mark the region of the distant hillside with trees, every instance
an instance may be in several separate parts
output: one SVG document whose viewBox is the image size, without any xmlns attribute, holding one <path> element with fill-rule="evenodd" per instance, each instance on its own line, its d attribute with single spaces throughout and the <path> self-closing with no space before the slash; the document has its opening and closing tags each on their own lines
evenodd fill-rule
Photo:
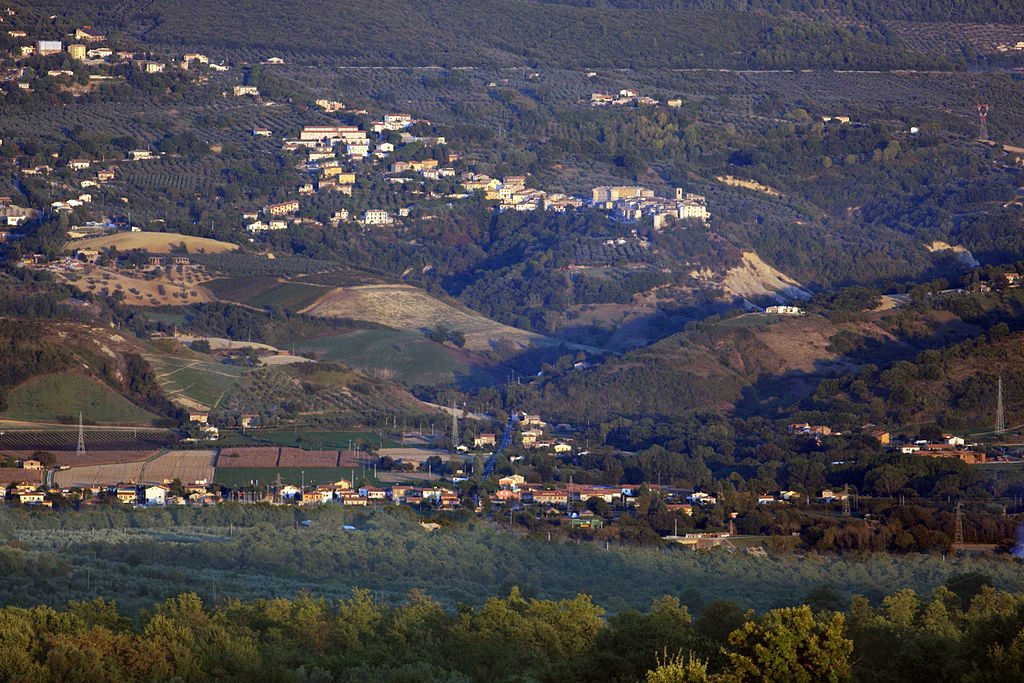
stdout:
<svg viewBox="0 0 1024 683">
<path fill-rule="evenodd" d="M 283 0 L 246 0 L 226 6 L 192 0 L 109 4 L 88 0 L 75 5 L 74 13 L 109 31 L 119 30 L 153 44 L 185 50 L 203 48 L 254 63 L 270 57 L 362 64 L 456 66 L 460 65 L 513 64 L 594 67 L 721 67 L 798 68 L 827 65 L 836 68 L 927 68 L 952 65 L 893 45 L 879 34 L 841 26 L 716 7 L 629 8 L 578 6 L 509 0 L 435 2 L 390 0 L 339 3 L 316 0 L 299 5 Z M 65 4 L 40 3 L 64 15 L 68 10 Z"/>
</svg>

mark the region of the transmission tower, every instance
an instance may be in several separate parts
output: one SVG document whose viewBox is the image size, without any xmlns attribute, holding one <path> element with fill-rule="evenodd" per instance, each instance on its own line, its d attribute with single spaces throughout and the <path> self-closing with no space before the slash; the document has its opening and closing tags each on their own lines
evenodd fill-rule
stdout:
<svg viewBox="0 0 1024 683">
<path fill-rule="evenodd" d="M 82 414 L 80 410 L 80 415 L 78 433 L 78 438 L 76 454 L 78 462 L 82 462 L 86 453 L 84 441 L 84 432 Z"/>
<path fill-rule="evenodd" d="M 843 490 L 842 503 L 842 516 L 847 517 L 851 516 L 850 503 L 850 499 L 848 487 L 848 484 L 844 484 Z"/>
<path fill-rule="evenodd" d="M 1005 432 L 1005 421 L 1003 401 L 1003 396 L 1001 374 L 998 379 L 997 403 L 996 410 L 995 432 L 998 434 Z"/>
<path fill-rule="evenodd" d="M 964 542 L 964 535 L 962 515 L 962 505 L 960 501 L 958 501 L 956 507 L 955 526 L 956 524 L 955 532 L 954 545 L 962 545 Z"/>
<path fill-rule="evenodd" d="M 980 104 L 976 106 L 979 118 L 979 140 L 988 140 L 987 121 L 987 117 L 990 110 L 990 105 L 986 104 Z"/>
</svg>

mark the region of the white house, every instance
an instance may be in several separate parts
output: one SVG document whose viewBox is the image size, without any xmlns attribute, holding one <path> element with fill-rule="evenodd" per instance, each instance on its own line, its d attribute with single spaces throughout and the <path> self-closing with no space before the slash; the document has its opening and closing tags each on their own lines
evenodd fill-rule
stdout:
<svg viewBox="0 0 1024 683">
<path fill-rule="evenodd" d="M 364 214 L 363 218 L 361 222 L 366 225 L 385 225 L 391 223 L 392 219 L 388 211 L 384 210 L 367 210 Z"/>
<path fill-rule="evenodd" d="M 164 505 L 166 502 L 166 498 L 170 488 L 161 484 L 157 484 L 144 487 L 143 494 L 146 505 Z"/>
</svg>

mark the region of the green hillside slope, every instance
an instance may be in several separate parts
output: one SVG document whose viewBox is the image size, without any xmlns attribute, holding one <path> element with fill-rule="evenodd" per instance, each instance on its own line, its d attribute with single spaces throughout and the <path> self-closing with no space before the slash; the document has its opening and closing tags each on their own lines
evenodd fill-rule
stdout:
<svg viewBox="0 0 1024 683">
<path fill-rule="evenodd" d="M 0 417 L 17 420 L 50 421 L 63 417 L 76 417 L 80 411 L 89 420 L 105 424 L 151 424 L 158 416 L 135 405 L 108 386 L 92 378 L 76 373 L 61 373 L 35 377 L 13 389 L 8 396 L 8 408 Z"/>
</svg>

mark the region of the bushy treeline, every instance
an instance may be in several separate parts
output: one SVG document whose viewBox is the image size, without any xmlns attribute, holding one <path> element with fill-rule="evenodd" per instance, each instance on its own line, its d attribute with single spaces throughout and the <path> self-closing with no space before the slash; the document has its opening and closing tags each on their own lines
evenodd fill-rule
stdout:
<svg viewBox="0 0 1024 683">
<path fill-rule="evenodd" d="M 1024 595 L 996 592 L 978 575 L 961 575 L 924 597 L 906 590 L 889 595 L 877 609 L 859 597 L 845 610 L 827 587 L 809 597 L 814 605 L 776 609 L 759 616 L 724 602 L 711 603 L 694 619 L 677 599 L 667 596 L 653 602 L 646 612 L 628 611 L 609 617 L 585 595 L 558 601 L 525 599 L 515 587 L 504 597 L 490 597 L 480 608 L 461 606 L 453 613 L 417 590 L 398 606 L 378 604 L 370 591 L 356 590 L 350 599 L 334 602 L 307 596 L 246 601 L 224 599 L 211 606 L 194 593 L 184 593 L 140 614 L 135 622 L 120 615 L 112 601 L 73 602 L 59 610 L 48 607 L 7 607 L 0 610 L 1 675 L 7 680 L 98 681 L 200 680 L 555 681 L 563 680 L 664 682 L 956 680 L 963 681 L 1019 680 L 1024 638 Z"/>
</svg>

